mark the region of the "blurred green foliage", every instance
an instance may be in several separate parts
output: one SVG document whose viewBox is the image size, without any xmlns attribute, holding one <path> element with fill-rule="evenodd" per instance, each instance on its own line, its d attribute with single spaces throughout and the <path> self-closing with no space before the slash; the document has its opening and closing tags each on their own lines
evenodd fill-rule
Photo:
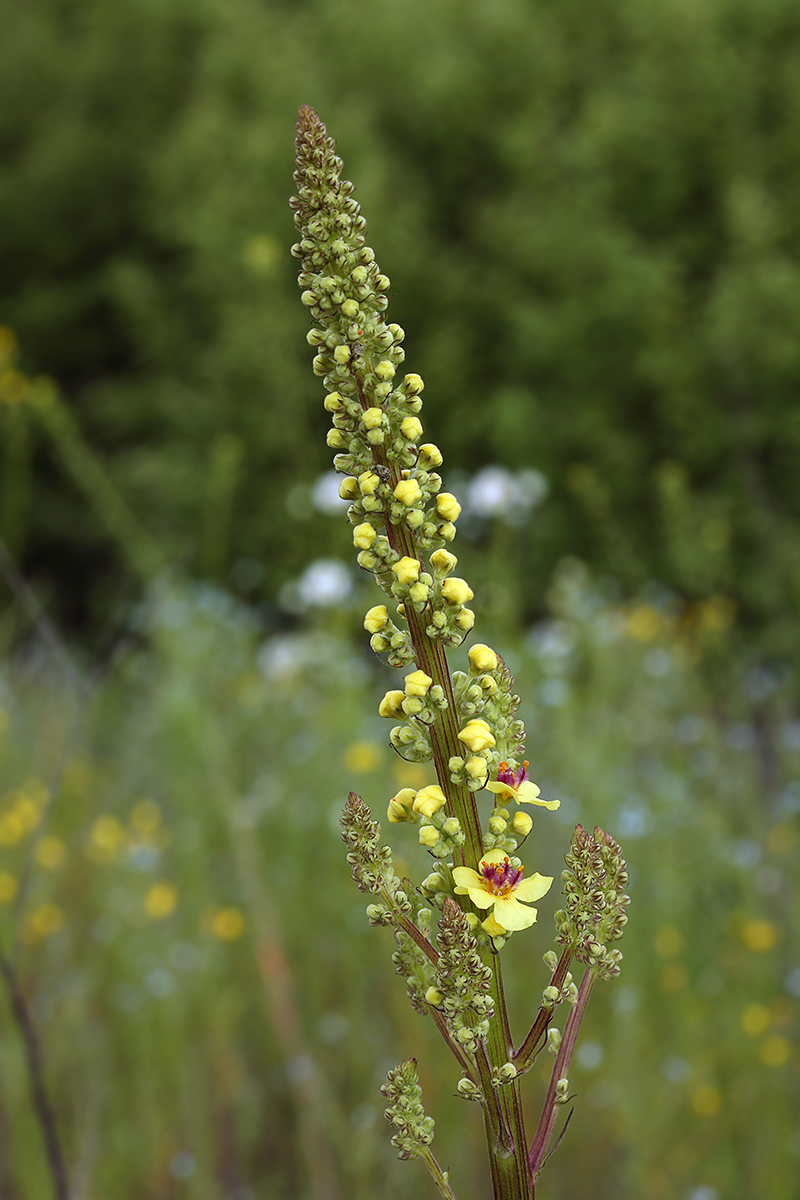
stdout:
<svg viewBox="0 0 800 1200">
<path fill-rule="evenodd" d="M 311 375 L 289 247 L 293 122 L 300 102 L 315 104 L 337 138 L 370 225 L 370 239 L 393 282 L 392 316 L 407 328 L 410 365 L 426 378 L 427 426 L 451 466 L 472 470 L 488 456 L 513 468 L 533 465 L 550 479 L 551 495 L 522 539 L 527 614 L 538 611 L 554 564 L 567 551 L 617 575 L 629 588 L 658 577 L 692 599 L 729 594 L 768 655 L 787 655 L 794 641 L 790 612 L 800 599 L 800 406 L 800 12 L 794 0 L 501 0 L 305 1 L 255 0 L 42 0 L 14 11 L 0 44 L 0 269 L 3 321 L 21 339 L 23 370 L 56 379 L 81 431 L 165 556 L 204 576 L 227 579 L 239 561 L 264 561 L 267 575 L 249 588 L 271 601 L 321 537 L 319 519 L 288 515 L 286 493 L 328 466 L 318 384 Z M 60 592 L 61 611 L 74 622 L 95 625 L 125 572 L 101 516 L 63 470 L 50 438 L 0 405 L 13 471 L 6 531 L 27 568 Z M 347 529 L 324 535 L 344 553 Z"/>
<path fill-rule="evenodd" d="M 338 818 L 349 787 L 361 792 L 381 819 L 392 789 L 432 782 L 431 766 L 404 764 L 387 749 L 385 723 L 373 714 L 391 673 L 324 626 L 266 638 L 250 612 L 216 589 L 159 586 L 139 612 L 146 644 L 121 646 L 114 671 L 94 679 L 40 649 L 0 673 L 0 953 L 12 955 L 34 1024 L 74 1191 L 119 1200 L 400 1200 L 432 1189 L 421 1165 L 396 1162 L 378 1088 L 388 1067 L 417 1056 L 426 1105 L 438 1124 L 435 1150 L 461 1200 L 487 1194 L 479 1110 L 454 1095 L 458 1072 L 429 1022 L 414 1014 L 390 965 L 391 936 L 369 927 L 338 836 Z M 800 1152 L 800 928 L 795 865 L 800 836 L 800 731 L 786 682 L 760 673 L 722 709 L 693 668 L 701 657 L 724 652 L 731 628 L 713 611 L 693 632 L 656 600 L 620 606 L 573 566 L 561 570 L 551 598 L 555 616 L 505 651 L 523 698 L 533 776 L 561 810 L 537 820 L 525 852 L 529 867 L 557 876 L 573 823 L 600 824 L 620 839 L 631 869 L 631 905 L 621 976 L 593 997 L 570 1079 L 576 1114 L 541 1183 L 548 1200 L 722 1200 L 743 1195 L 795 1200 Z M 0 994 L 0 1192 L 8 1196 L 43 1197 L 50 1191 L 18 1033 Z M 531 930 L 514 937 L 503 953 L 514 1037 L 521 1041 L 549 976 L 540 960 L 553 941 L 558 879 Z M 396 869 L 417 879 L 429 869 L 414 828 L 393 826 Z M 550 1070 L 545 1060 L 525 1080 L 528 1128 L 534 1129 Z M 768 708 L 768 723 L 753 720 L 753 700 Z"/>
</svg>

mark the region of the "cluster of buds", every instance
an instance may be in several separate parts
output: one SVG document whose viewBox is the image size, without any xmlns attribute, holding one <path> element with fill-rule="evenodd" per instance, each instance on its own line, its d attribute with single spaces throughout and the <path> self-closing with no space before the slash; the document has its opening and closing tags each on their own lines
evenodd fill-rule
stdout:
<svg viewBox="0 0 800 1200">
<path fill-rule="evenodd" d="M 416 1068 L 416 1061 L 412 1059 L 400 1064 L 387 1073 L 387 1080 L 380 1090 L 389 1102 L 384 1114 L 393 1128 L 392 1145 L 397 1148 L 401 1159 L 415 1158 L 432 1143 L 434 1135 L 434 1120 L 426 1115 L 422 1102 L 422 1095 Z"/>
<path fill-rule="evenodd" d="M 599 978 L 611 978 L 618 974 L 622 955 L 620 951 L 607 948 L 607 943 L 620 939 L 627 920 L 629 897 L 623 890 L 628 881 L 627 867 L 617 843 L 599 827 L 595 827 L 593 835 L 577 824 L 566 859 L 567 868 L 562 874 L 566 907 L 555 914 L 559 942 L 572 950 L 578 960 L 592 967 Z"/>
<path fill-rule="evenodd" d="M 429 1004 L 442 1012 L 454 1037 L 467 1053 L 474 1054 L 487 1038 L 489 1025 L 494 1009 L 490 990 L 492 971 L 481 962 L 477 943 L 467 916 L 453 900 L 448 898 L 444 903 L 438 934 L 439 958 L 436 968 L 434 985 L 428 992 L 426 998 Z"/>
</svg>

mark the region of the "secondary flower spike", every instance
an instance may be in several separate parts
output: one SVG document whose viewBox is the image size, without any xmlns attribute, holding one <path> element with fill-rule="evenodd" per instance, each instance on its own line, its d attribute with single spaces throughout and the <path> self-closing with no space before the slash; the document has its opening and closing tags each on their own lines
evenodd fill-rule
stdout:
<svg viewBox="0 0 800 1200">
<path fill-rule="evenodd" d="M 480 862 L 478 871 L 465 867 L 457 867 L 452 870 L 457 894 L 467 894 L 474 905 L 481 909 L 492 909 L 492 915 L 497 923 L 507 932 L 522 930 L 534 924 L 537 917 L 537 910 L 526 906 L 545 895 L 552 883 L 552 877 L 545 877 L 537 872 L 524 879 L 520 860 L 512 860 L 501 851 L 493 850 L 484 855 Z"/>
</svg>

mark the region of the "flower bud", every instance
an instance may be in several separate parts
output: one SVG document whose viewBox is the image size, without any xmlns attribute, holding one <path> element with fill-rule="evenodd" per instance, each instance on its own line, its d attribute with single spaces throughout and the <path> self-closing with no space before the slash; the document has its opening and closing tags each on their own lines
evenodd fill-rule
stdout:
<svg viewBox="0 0 800 1200">
<path fill-rule="evenodd" d="M 475 622 L 475 613 L 468 608 L 463 608 L 457 615 L 455 619 L 456 625 L 465 632 L 469 632 L 473 627 Z"/>
<path fill-rule="evenodd" d="M 388 623 L 388 613 L 385 605 L 379 605 L 371 608 L 365 616 L 364 623 L 364 628 L 371 633 L 377 633 L 385 627 Z"/>
<path fill-rule="evenodd" d="M 358 302 L 352 299 L 346 299 L 341 305 L 341 312 L 346 319 L 351 320 L 358 316 L 359 308 Z"/>
<path fill-rule="evenodd" d="M 437 467 L 442 465 L 443 461 L 443 457 L 438 447 L 432 443 L 425 443 L 419 447 L 419 457 L 425 466 Z"/>
<path fill-rule="evenodd" d="M 528 836 L 533 826 L 533 822 L 529 814 L 523 811 L 517 811 L 511 821 L 511 826 L 514 833 L 524 838 Z"/>
<path fill-rule="evenodd" d="M 398 690 L 390 690 L 384 696 L 379 707 L 379 715 L 386 718 L 397 719 L 403 715 L 402 704 L 405 698 L 405 692 Z"/>
<path fill-rule="evenodd" d="M 422 434 L 423 429 L 420 419 L 414 416 L 408 416 L 402 421 L 400 427 L 401 434 L 407 440 L 415 443 Z"/>
<path fill-rule="evenodd" d="M 450 542 L 454 540 L 456 533 L 456 526 L 451 522 L 444 522 L 439 529 L 439 534 L 445 541 Z"/>
<path fill-rule="evenodd" d="M 345 365 L 349 362 L 351 355 L 351 351 L 349 345 L 339 345 L 334 348 L 333 355 L 335 362 L 339 365 Z"/>
<path fill-rule="evenodd" d="M 378 407 L 370 407 L 363 411 L 361 415 L 361 420 L 363 424 L 368 430 L 372 430 L 380 428 L 383 418 L 383 410 Z"/>
<path fill-rule="evenodd" d="M 477 755 L 473 755 L 466 763 L 465 768 L 467 775 L 473 779 L 486 779 L 488 772 L 488 767 L 486 759 Z"/>
<path fill-rule="evenodd" d="M 369 496 L 374 494 L 380 484 L 380 478 L 375 472 L 368 470 L 359 475 L 358 480 L 358 486 L 360 491 L 363 496 Z"/>
<path fill-rule="evenodd" d="M 387 816 L 390 823 L 399 823 L 407 821 L 411 819 L 411 812 L 415 793 L 413 788 L 404 788 L 399 791 L 396 796 L 391 799 L 387 811 Z"/>
<path fill-rule="evenodd" d="M 331 428 L 326 435 L 326 443 L 330 448 L 337 449 L 343 449 L 348 445 L 342 431 L 337 428 Z"/>
<path fill-rule="evenodd" d="M 338 412 L 344 407 L 344 403 L 339 393 L 335 391 L 327 394 L 324 403 L 324 408 L 329 412 Z"/>
<path fill-rule="evenodd" d="M 444 998 L 443 993 L 437 988 L 432 986 L 428 988 L 425 994 L 425 1001 L 433 1007 L 439 1006 Z"/>
<path fill-rule="evenodd" d="M 426 695 L 433 681 L 431 677 L 421 670 L 416 670 L 405 677 L 405 695 L 422 697 Z"/>
<path fill-rule="evenodd" d="M 464 743 L 471 751 L 476 754 L 485 749 L 494 747 L 496 741 L 487 723 L 478 717 L 469 722 L 458 734 L 458 739 Z"/>
<path fill-rule="evenodd" d="M 436 572 L 444 576 L 450 573 L 455 567 L 458 561 L 455 555 L 441 547 L 430 556 L 430 563 Z"/>
<path fill-rule="evenodd" d="M 409 584 L 413 584 L 418 580 L 420 572 L 420 564 L 418 560 L 405 555 L 397 563 L 393 564 L 392 570 L 400 583 Z"/>
<path fill-rule="evenodd" d="M 468 655 L 470 663 L 474 670 L 481 672 L 487 672 L 496 671 L 498 664 L 498 659 L 496 653 L 487 645 L 480 643 L 476 643 L 469 650 Z"/>
<path fill-rule="evenodd" d="M 437 785 L 429 785 L 417 791 L 413 804 L 413 811 L 430 818 L 446 804 L 446 798 L 441 788 Z"/>
<path fill-rule="evenodd" d="M 353 533 L 353 543 L 356 548 L 364 550 L 368 550 L 372 545 L 377 535 L 376 531 L 370 523 L 366 522 L 355 527 Z"/>
<path fill-rule="evenodd" d="M 432 848 L 440 839 L 440 834 L 438 830 L 432 826 L 422 826 L 419 831 L 419 844 L 427 848 Z"/>
<path fill-rule="evenodd" d="M 350 501 L 355 499 L 359 495 L 359 490 L 357 480 L 352 476 L 347 476 L 342 481 L 339 487 L 339 495 L 341 499 Z"/>
<path fill-rule="evenodd" d="M 465 580 L 458 577 L 449 577 L 442 582 L 441 590 L 442 596 L 447 603 L 454 605 L 463 605 L 473 598 L 474 593 Z"/>
<path fill-rule="evenodd" d="M 418 502 L 421 497 L 421 490 L 417 479 L 406 479 L 399 482 L 394 489 L 393 493 L 396 499 L 406 506 L 410 506 Z"/>
<path fill-rule="evenodd" d="M 423 381 L 419 375 L 414 373 L 410 373 L 405 376 L 403 382 L 403 386 L 407 395 L 416 395 L 422 392 L 424 385 Z"/>
<path fill-rule="evenodd" d="M 384 381 L 391 380 L 395 374 L 395 368 L 392 362 L 388 360 L 383 360 L 376 365 L 375 369 L 375 373 L 379 380 Z"/>
<path fill-rule="evenodd" d="M 444 492 L 438 495 L 436 499 L 436 509 L 439 516 L 448 522 L 455 522 L 461 511 L 461 507 L 453 494 Z"/>
</svg>

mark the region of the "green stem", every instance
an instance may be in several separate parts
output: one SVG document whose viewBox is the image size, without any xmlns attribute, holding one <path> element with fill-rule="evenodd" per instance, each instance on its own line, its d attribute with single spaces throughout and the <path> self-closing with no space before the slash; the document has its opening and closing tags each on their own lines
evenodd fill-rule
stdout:
<svg viewBox="0 0 800 1200">
<path fill-rule="evenodd" d="M 541 1007 L 532 1027 L 521 1046 L 513 1055 L 512 1060 L 520 1072 L 524 1071 L 530 1064 L 554 1014 L 554 1008 L 547 1008 Z M 568 948 L 563 951 L 551 980 L 551 985 L 561 990 L 573 957 L 573 948 Z"/>
<path fill-rule="evenodd" d="M 534 1179 L 542 1166 L 557 1117 L 557 1109 L 562 1105 L 556 1105 L 556 1086 L 560 1079 L 567 1078 L 581 1023 L 595 982 L 597 977 L 593 969 L 589 967 L 584 974 L 578 993 L 578 998 L 568 1017 L 552 1074 L 541 1118 L 529 1155 L 530 1171 Z"/>
<path fill-rule="evenodd" d="M 499 1105 L 506 1138 L 489 1146 L 495 1200 L 532 1200 L 532 1185 L 526 1153 L 526 1136 L 518 1079 L 497 1089 L 491 1089 Z M 489 1026 L 489 1035 L 486 1048 L 491 1067 L 497 1070 L 510 1060 L 512 1045 L 503 985 L 500 955 L 493 955 L 491 963 L 492 971 L 492 990 L 495 1012 Z"/>
<path fill-rule="evenodd" d="M 424 1161 L 441 1195 L 447 1200 L 458 1200 L 450 1186 L 447 1174 L 442 1170 L 433 1154 L 428 1147 L 421 1149 L 419 1155 Z"/>
</svg>

